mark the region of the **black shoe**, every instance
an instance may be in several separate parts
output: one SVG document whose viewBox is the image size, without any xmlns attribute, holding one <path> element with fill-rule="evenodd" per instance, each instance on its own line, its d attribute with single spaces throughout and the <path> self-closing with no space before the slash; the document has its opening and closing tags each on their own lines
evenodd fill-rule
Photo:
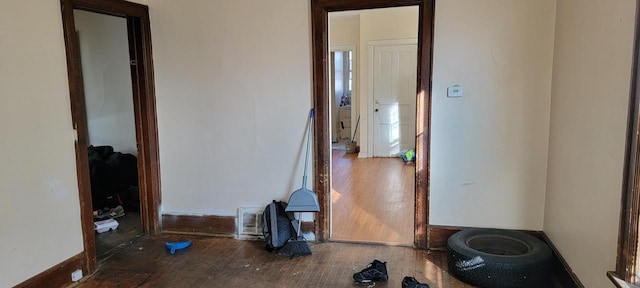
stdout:
<svg viewBox="0 0 640 288">
<path fill-rule="evenodd" d="M 383 282 L 388 280 L 388 276 L 386 266 L 386 262 L 382 262 L 378 260 L 374 260 L 374 261 L 370 263 L 368 267 L 357 273 L 353 274 L 353 279 L 358 283 L 368 283 L 374 281 L 379 282 Z"/>
<path fill-rule="evenodd" d="M 406 276 L 402 281 L 402 288 L 429 288 L 429 285 L 427 284 L 419 283 L 415 278 L 408 276 Z"/>
</svg>

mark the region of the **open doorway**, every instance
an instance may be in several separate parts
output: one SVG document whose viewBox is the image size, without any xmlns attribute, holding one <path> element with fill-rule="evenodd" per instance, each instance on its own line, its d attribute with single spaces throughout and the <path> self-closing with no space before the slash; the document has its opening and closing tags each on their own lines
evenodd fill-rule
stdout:
<svg viewBox="0 0 640 288">
<path fill-rule="evenodd" d="M 334 148 L 345 146 L 345 142 L 354 140 L 357 122 L 351 122 L 357 112 L 351 107 L 355 107 L 352 95 L 357 93 L 356 86 L 356 65 L 357 51 L 356 46 L 342 46 L 332 45 L 330 59 L 331 59 L 330 68 L 331 90 L 331 115 L 332 141 Z"/>
<path fill-rule="evenodd" d="M 140 213 L 140 198 L 138 180 L 137 159 L 138 155 L 136 137 L 132 82 L 129 65 L 129 47 L 127 31 L 127 22 L 125 18 L 80 10 L 74 10 L 74 18 L 79 44 L 85 102 L 89 146 L 87 150 L 91 187 L 92 209 L 97 230 L 96 239 L 96 252 L 98 261 L 107 257 L 121 244 L 128 242 L 142 234 L 142 227 Z"/>
<path fill-rule="evenodd" d="M 332 134 L 334 138 L 331 151 L 331 240 L 390 244 L 410 246 L 414 244 L 415 171 L 414 158 L 402 160 L 399 156 L 410 150 L 415 152 L 416 126 L 416 103 L 418 6 L 335 12 L 329 13 L 330 78 Z M 352 84 L 346 81 L 353 70 L 362 71 Z M 355 86 L 359 89 L 346 89 Z M 345 47 L 359 47 L 350 49 Z"/>
<path fill-rule="evenodd" d="M 75 146 L 84 250 L 84 273 L 92 274 L 97 268 L 96 251 L 96 234 L 94 223 L 94 209 L 92 192 L 88 149 L 91 145 L 89 123 L 100 119 L 90 119 L 88 105 L 94 105 L 85 96 L 85 85 L 83 77 L 79 35 L 74 14 L 89 11 L 126 21 L 126 58 L 126 72 L 113 73 L 111 66 L 105 65 L 102 81 L 121 73 L 125 73 L 124 77 L 131 80 L 128 89 L 119 87 L 117 95 L 127 89 L 133 93 L 123 97 L 133 102 L 133 111 L 135 142 L 123 141 L 122 149 L 127 149 L 131 152 L 137 152 L 135 163 L 137 173 L 128 173 L 129 176 L 137 174 L 139 204 L 139 221 L 133 220 L 141 225 L 134 229 L 135 233 L 157 233 L 161 231 L 161 224 L 159 215 L 160 199 L 160 186 L 157 126 L 153 77 L 149 15 L 148 6 L 119 0 L 61 0 L 62 16 L 66 51 L 73 126 L 77 136 Z M 98 103 L 99 110 L 106 111 L 107 99 L 103 99 L 105 105 Z M 135 179 L 125 182 L 134 187 Z M 87 89 L 101 89 L 101 86 L 92 86 Z M 114 130 L 126 130 L 131 128 L 118 128 Z M 118 120 L 128 117 L 117 116 Z M 131 131 L 122 134 L 131 135 Z M 131 123 L 130 113 L 128 119 Z"/>
<path fill-rule="evenodd" d="M 416 144 L 414 220 L 414 245 L 421 248 L 427 248 L 428 231 L 429 181 L 429 149 L 431 94 L 431 65 L 435 0 L 355 0 L 347 1 L 317 0 L 312 2 L 311 10 L 312 14 L 313 92 L 313 103 L 316 113 L 316 119 L 314 133 L 314 189 L 317 193 L 320 204 L 320 212 L 316 214 L 315 228 L 317 239 L 321 241 L 330 239 L 331 215 L 331 173 L 330 160 L 331 156 L 330 121 L 329 71 L 327 66 L 329 53 L 329 13 L 341 11 L 408 6 L 417 6 L 419 13 L 417 51 L 416 114 Z"/>
</svg>

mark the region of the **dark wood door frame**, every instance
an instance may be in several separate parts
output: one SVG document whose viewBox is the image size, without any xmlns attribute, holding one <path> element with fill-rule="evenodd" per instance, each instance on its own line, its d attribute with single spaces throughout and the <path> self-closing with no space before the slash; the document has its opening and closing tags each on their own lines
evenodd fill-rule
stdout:
<svg viewBox="0 0 640 288">
<path fill-rule="evenodd" d="M 629 283 L 640 284 L 640 280 L 637 275 L 639 268 L 639 262 L 640 220 L 640 15 L 640 1 L 636 1 L 636 12 L 632 66 L 627 124 L 627 129 L 621 201 L 621 206 L 616 265 L 616 275 Z"/>
<path fill-rule="evenodd" d="M 79 49 L 73 10 L 78 9 L 125 18 L 127 22 L 130 51 L 130 61 L 136 129 L 136 137 L 138 148 L 138 166 L 141 213 L 143 232 L 154 234 L 161 232 L 160 203 L 160 183 L 157 128 L 149 15 L 147 6 L 120 0 L 61 0 L 63 27 L 67 59 L 67 64 L 73 126 L 77 133 L 77 139 L 75 143 L 78 184 L 79 188 L 85 261 L 85 273 L 91 274 L 96 268 L 96 256 L 89 171 L 87 150 L 88 142 L 87 119 Z"/>
<path fill-rule="evenodd" d="M 405 6 L 418 6 L 419 12 L 417 80 L 416 100 L 417 105 L 416 146 L 416 159 L 415 232 L 414 242 L 417 247 L 428 248 L 429 219 L 428 210 L 429 204 L 430 130 L 431 108 L 431 83 L 434 16 L 435 0 L 311 0 L 312 26 L 313 100 L 316 116 L 314 135 L 315 152 L 314 156 L 314 189 L 317 193 L 320 204 L 320 211 L 316 217 L 316 238 L 321 241 L 329 240 L 330 202 L 330 161 L 331 157 L 329 113 L 330 101 L 328 91 L 328 13 L 338 11 L 396 7 Z"/>
</svg>

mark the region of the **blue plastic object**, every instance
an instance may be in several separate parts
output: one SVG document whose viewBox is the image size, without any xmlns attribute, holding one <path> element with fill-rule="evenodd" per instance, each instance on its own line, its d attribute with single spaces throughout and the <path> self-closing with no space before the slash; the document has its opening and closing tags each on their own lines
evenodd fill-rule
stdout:
<svg viewBox="0 0 640 288">
<path fill-rule="evenodd" d="M 190 239 L 189 241 L 177 242 L 166 242 L 165 244 L 168 249 L 169 249 L 171 254 L 174 254 L 176 250 L 182 249 L 186 248 L 190 246 L 192 242 Z"/>
</svg>

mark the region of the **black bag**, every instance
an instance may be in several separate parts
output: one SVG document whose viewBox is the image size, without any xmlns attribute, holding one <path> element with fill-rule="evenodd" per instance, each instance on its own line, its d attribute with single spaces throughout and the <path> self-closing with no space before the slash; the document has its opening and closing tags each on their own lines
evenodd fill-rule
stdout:
<svg viewBox="0 0 640 288">
<path fill-rule="evenodd" d="M 276 251 L 284 246 L 288 240 L 295 236 L 294 228 L 291 221 L 292 217 L 285 210 L 287 203 L 285 202 L 277 202 L 273 199 L 272 203 L 268 204 L 263 212 L 263 217 L 262 221 L 263 233 L 266 243 L 266 251 Z"/>
</svg>

